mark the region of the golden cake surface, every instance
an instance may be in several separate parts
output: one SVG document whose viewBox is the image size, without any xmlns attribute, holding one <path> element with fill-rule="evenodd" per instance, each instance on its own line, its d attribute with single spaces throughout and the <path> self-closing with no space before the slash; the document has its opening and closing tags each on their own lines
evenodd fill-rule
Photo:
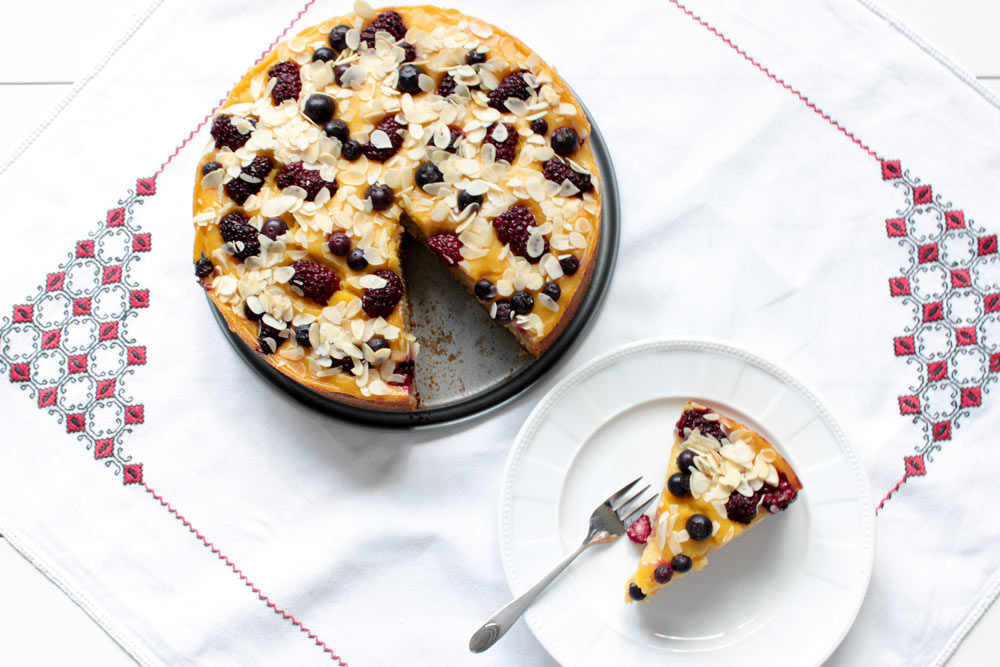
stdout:
<svg viewBox="0 0 1000 667">
<path fill-rule="evenodd" d="M 374 11 L 359 2 L 353 14 L 323 22 L 278 45 L 239 81 L 213 119 L 212 138 L 199 165 L 194 195 L 195 263 L 202 284 L 232 330 L 280 371 L 312 389 L 345 402 L 388 409 L 414 408 L 413 363 L 420 345 L 410 333 L 399 251 L 404 228 L 435 251 L 439 259 L 532 354 L 542 354 L 572 317 L 590 282 L 600 233 L 601 207 L 599 175 L 589 141 L 590 127 L 581 107 L 559 75 L 521 42 L 500 29 L 452 10 L 426 6 Z"/>
</svg>

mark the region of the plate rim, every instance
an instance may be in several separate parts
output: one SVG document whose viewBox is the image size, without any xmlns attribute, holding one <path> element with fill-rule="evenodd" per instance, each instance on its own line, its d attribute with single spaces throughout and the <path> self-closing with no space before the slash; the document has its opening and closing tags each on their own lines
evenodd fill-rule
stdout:
<svg viewBox="0 0 1000 667">
<path fill-rule="evenodd" d="M 584 377 L 608 367 L 616 360 L 645 350 L 668 351 L 682 350 L 725 355 L 753 364 L 774 375 L 809 402 L 833 434 L 860 486 L 859 493 L 860 506 L 875 508 L 869 477 L 852 439 L 810 385 L 799 379 L 783 366 L 729 341 L 713 337 L 651 337 L 631 342 L 596 356 L 556 383 L 538 402 L 519 429 L 505 463 L 500 484 L 498 515 L 498 541 L 501 563 L 509 590 L 515 595 L 512 546 L 505 536 L 510 527 L 513 472 L 525 453 L 529 439 L 540 425 L 541 421 L 559 399 Z M 875 511 L 862 512 L 863 537 L 866 550 L 862 583 L 852 604 L 851 613 L 837 637 L 816 664 L 821 666 L 835 652 L 854 625 L 868 592 L 874 567 L 876 540 Z M 535 628 L 526 615 L 525 621 L 533 635 L 551 657 L 562 666 L 566 664 L 550 650 L 551 640 L 544 630 Z M 634 405 L 634 403 L 607 417 L 601 424 L 606 423 Z M 584 439 L 575 452 L 586 443 Z"/>
</svg>

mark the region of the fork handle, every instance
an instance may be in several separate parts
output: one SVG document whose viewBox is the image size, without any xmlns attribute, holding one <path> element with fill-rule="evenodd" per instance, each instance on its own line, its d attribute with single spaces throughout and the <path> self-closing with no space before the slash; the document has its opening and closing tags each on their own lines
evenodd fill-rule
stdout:
<svg viewBox="0 0 1000 667">
<path fill-rule="evenodd" d="M 588 540 L 583 543 L 573 552 L 566 557 L 532 587 L 503 607 L 487 621 L 472 635 L 469 645 L 470 652 L 479 653 L 485 651 L 498 641 L 511 627 L 537 597 L 571 562 L 592 543 Z"/>
</svg>

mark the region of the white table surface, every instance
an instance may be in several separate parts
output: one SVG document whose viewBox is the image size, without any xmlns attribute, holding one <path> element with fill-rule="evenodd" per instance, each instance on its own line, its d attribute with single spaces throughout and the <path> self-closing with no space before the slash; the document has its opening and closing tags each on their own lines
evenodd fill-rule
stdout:
<svg viewBox="0 0 1000 667">
<path fill-rule="evenodd" d="M 7 4 L 0 15 L 0 114 L 0 160 L 17 148 L 68 94 L 76 81 L 90 71 L 148 3 L 125 0 L 103 0 L 100 4 L 60 0 L 34 0 L 30 3 Z M 7 543 L 0 538 L 0 663 L 28 667 L 44 665 L 100 665 L 104 667 L 125 667 L 136 664 L 98 625 Z M 993 0 L 880 0 L 880 4 L 960 65 L 979 78 L 982 83 L 1000 95 L 1000 40 L 996 40 L 996 26 L 1000 24 L 1000 3 Z M 1000 605 L 993 606 L 970 633 L 949 662 L 949 667 L 974 667 L 996 663 L 1000 645 Z M 47 51 L 36 47 L 34 42 L 41 29 L 66 47 Z"/>
</svg>

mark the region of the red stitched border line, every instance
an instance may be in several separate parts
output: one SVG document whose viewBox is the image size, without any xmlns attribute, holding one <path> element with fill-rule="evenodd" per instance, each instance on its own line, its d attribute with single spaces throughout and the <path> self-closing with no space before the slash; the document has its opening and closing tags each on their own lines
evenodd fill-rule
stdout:
<svg viewBox="0 0 1000 667">
<path fill-rule="evenodd" d="M 164 498 L 159 495 L 147 484 L 143 482 L 143 487 L 165 508 L 172 514 L 196 537 L 234 572 L 261 600 L 277 614 L 288 620 L 311 639 L 321 648 L 342 666 L 347 667 L 347 663 L 342 660 L 330 647 L 292 615 L 279 607 L 266 596 L 234 563 L 203 535 L 182 515 L 169 504 Z"/>
<path fill-rule="evenodd" d="M 736 45 L 725 35 L 690 10 L 678 0 L 668 0 L 675 6 L 719 38 L 755 67 L 771 79 L 796 96 L 808 107 L 819 115 L 859 147 L 877 160 L 882 160 L 873 150 L 812 102 L 804 95 L 795 88 L 773 73 Z"/>
<path fill-rule="evenodd" d="M 168 164 L 182 151 L 191 140 L 215 114 L 228 97 L 228 92 L 226 97 L 222 98 L 202 120 L 176 148 L 160 166 L 153 176 L 155 180 L 165 169 Z M 255 62 L 256 64 L 263 60 L 267 55 L 280 41 L 299 20 L 316 0 L 308 0 L 301 9 L 286 27 L 261 54 Z"/>
</svg>

